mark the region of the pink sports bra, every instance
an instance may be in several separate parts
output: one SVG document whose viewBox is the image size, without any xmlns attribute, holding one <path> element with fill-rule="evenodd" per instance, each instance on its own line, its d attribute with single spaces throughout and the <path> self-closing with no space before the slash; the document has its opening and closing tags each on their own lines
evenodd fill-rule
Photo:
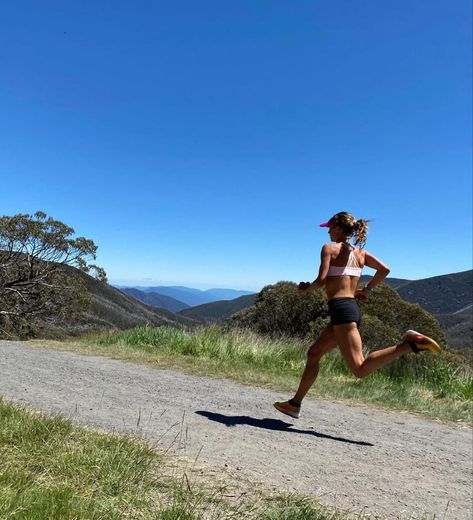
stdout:
<svg viewBox="0 0 473 520">
<path fill-rule="evenodd" d="M 335 266 L 331 265 L 329 268 L 328 275 L 326 276 L 340 276 L 347 275 L 360 277 L 363 268 L 359 265 L 358 261 L 354 253 L 354 248 L 352 248 L 350 252 L 348 260 L 346 266 Z"/>
</svg>

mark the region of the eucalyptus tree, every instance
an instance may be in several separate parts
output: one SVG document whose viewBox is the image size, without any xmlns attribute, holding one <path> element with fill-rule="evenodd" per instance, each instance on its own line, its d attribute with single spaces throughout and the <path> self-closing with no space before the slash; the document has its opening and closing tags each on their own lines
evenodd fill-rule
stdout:
<svg viewBox="0 0 473 520">
<path fill-rule="evenodd" d="M 14 331 L 29 326 L 39 320 L 56 323 L 79 316 L 91 302 L 84 284 L 84 277 L 79 276 L 79 272 L 87 273 L 106 283 L 106 274 L 104 270 L 91 262 L 95 260 L 97 248 L 93 241 L 82 237 L 74 237 L 75 229 L 39 211 L 33 215 L 21 214 L 0 217 L 0 327 L 4 332 L 8 329 Z"/>
</svg>

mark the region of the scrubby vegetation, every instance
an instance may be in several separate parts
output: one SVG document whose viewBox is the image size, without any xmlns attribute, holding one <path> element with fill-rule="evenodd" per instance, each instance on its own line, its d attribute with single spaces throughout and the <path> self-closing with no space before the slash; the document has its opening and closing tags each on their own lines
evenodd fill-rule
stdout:
<svg viewBox="0 0 473 520">
<path fill-rule="evenodd" d="M 229 327 L 247 328 L 259 333 L 275 337 L 284 335 L 308 340 L 315 339 L 320 332 L 329 322 L 327 304 L 325 294 L 321 291 L 301 293 L 295 284 L 290 282 L 279 282 L 278 284 L 267 286 L 257 295 L 255 305 L 232 316 L 228 321 Z M 411 304 L 402 300 L 396 291 L 381 283 L 370 295 L 368 299 L 360 302 L 363 319 L 360 331 L 367 350 L 374 350 L 397 343 L 407 329 L 415 329 L 436 338 L 442 346 L 446 346 L 445 338 L 436 319 L 416 304 Z"/>
</svg>

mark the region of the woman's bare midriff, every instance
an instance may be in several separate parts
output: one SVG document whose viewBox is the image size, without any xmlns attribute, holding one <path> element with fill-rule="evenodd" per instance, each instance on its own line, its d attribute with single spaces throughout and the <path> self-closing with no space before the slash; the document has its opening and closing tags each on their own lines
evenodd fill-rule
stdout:
<svg viewBox="0 0 473 520">
<path fill-rule="evenodd" d="M 342 276 L 327 276 L 325 283 L 325 288 L 328 300 L 335 298 L 348 297 L 353 298 L 357 288 L 359 277 L 355 276 L 344 275 Z M 342 248 L 342 244 L 333 244 L 332 247 L 331 258 L 331 265 L 344 266 L 348 260 L 350 249 L 346 248 Z M 360 249 L 356 249 L 355 252 L 360 267 L 364 267 L 364 254 Z"/>
<path fill-rule="evenodd" d="M 353 298 L 359 281 L 359 277 L 353 276 L 344 275 L 342 276 L 330 276 L 326 278 L 325 284 L 325 288 L 328 300 L 330 300 L 334 298 L 349 297 Z"/>
</svg>

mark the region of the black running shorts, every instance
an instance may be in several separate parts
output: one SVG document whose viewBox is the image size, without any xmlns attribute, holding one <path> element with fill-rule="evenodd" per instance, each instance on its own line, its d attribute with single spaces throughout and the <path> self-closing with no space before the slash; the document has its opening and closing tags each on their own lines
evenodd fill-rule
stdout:
<svg viewBox="0 0 473 520">
<path fill-rule="evenodd" d="M 361 322 L 361 313 L 358 304 L 354 298 L 350 297 L 340 297 L 328 301 L 329 311 L 332 325 L 336 325 L 356 322 L 356 324 L 359 329 Z"/>
</svg>

